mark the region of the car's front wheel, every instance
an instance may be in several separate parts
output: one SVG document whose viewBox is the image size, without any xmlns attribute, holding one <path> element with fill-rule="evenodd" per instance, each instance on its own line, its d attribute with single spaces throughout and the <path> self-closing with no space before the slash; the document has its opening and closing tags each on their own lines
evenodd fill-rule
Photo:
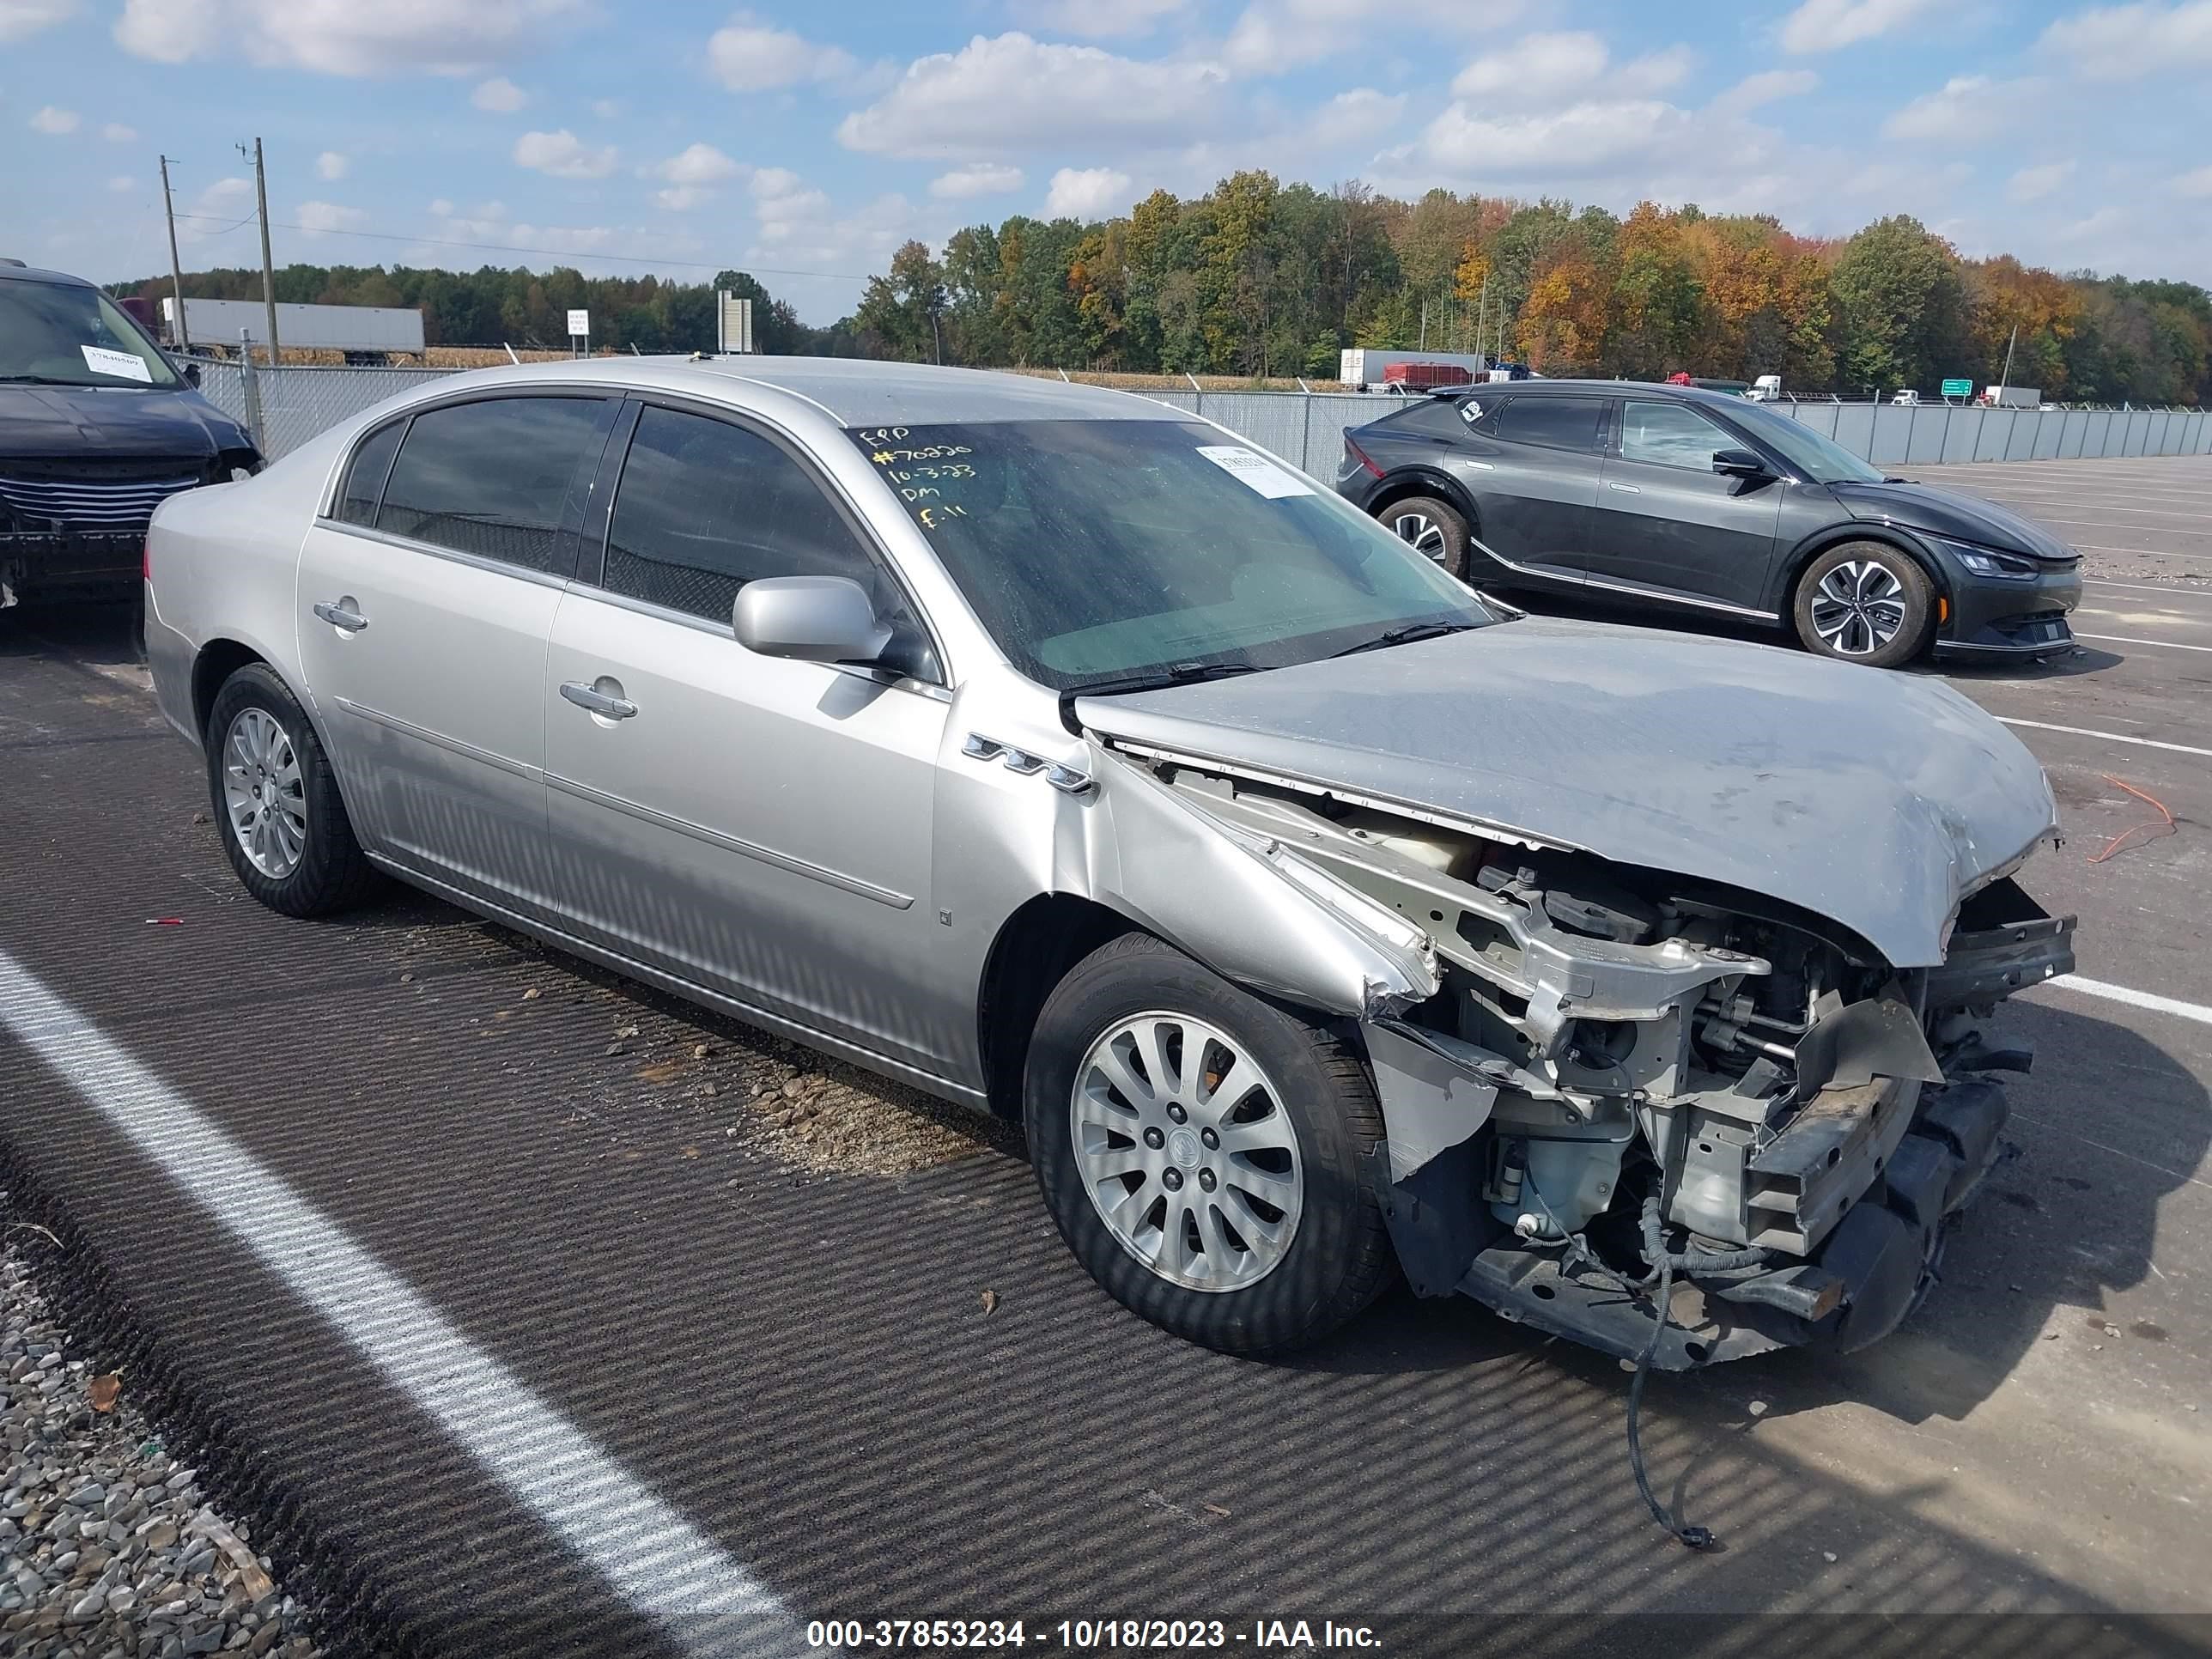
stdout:
<svg viewBox="0 0 2212 1659">
<path fill-rule="evenodd" d="M 1471 531 L 1465 517 L 1449 503 L 1434 497 L 1410 496 L 1389 505 L 1377 515 L 1381 522 L 1410 547 L 1441 566 L 1449 574 L 1463 580 L 1468 578 Z"/>
<path fill-rule="evenodd" d="M 331 764 L 305 713 L 276 674 L 264 664 L 251 663 L 234 672 L 216 692 L 204 738 L 212 806 L 226 854 L 241 884 L 260 902 L 288 915 L 311 916 L 335 913 L 360 902 L 374 885 L 375 875 L 352 830 Z"/>
<path fill-rule="evenodd" d="M 1830 549 L 1815 558 L 1798 581 L 1792 609 L 1796 629 L 1803 645 L 1817 653 L 1874 666 L 1895 667 L 1917 658 L 1929 646 L 1937 621 L 1934 585 L 1919 563 L 1896 548 L 1876 542 L 1850 542 Z"/>
<path fill-rule="evenodd" d="M 1049 996 L 1033 1035 L 1025 1082 L 1025 1116 L 1030 1152 L 1048 1207 L 1071 1249 L 1096 1280 L 1124 1305 L 1172 1333 L 1230 1352 L 1290 1349 L 1316 1340 L 1364 1308 L 1385 1282 L 1393 1260 L 1382 1215 L 1363 1166 L 1383 1133 L 1375 1092 L 1357 1058 L 1334 1035 L 1239 988 L 1153 937 L 1133 933 L 1105 945 L 1076 966 Z"/>
</svg>

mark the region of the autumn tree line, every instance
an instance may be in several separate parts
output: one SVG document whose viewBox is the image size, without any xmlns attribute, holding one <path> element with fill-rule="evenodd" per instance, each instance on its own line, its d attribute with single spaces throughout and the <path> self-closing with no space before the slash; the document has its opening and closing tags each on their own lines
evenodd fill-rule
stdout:
<svg viewBox="0 0 2212 1659">
<path fill-rule="evenodd" d="M 716 287 L 752 296 L 759 349 L 989 366 L 1333 379 L 1343 346 L 1488 351 L 1551 374 L 1662 378 L 1674 372 L 1743 380 L 1774 372 L 1796 393 L 1935 388 L 1945 377 L 1996 382 L 2011 346 L 2010 381 L 2068 401 L 2212 404 L 2212 295 L 2188 283 L 2057 273 L 2005 256 L 1969 260 L 1911 217 L 1890 216 L 1840 240 L 1799 236 L 1770 216 L 1722 216 L 1644 203 L 1630 213 L 1434 191 L 1407 203 L 1350 183 L 1326 191 L 1247 170 L 1188 200 L 1161 190 L 1102 223 L 1018 216 L 957 231 L 940 251 L 908 241 L 868 284 L 854 313 L 825 329 L 808 325 L 750 274 L 728 270 L 707 284 L 485 267 L 476 271 L 293 265 L 276 273 L 279 300 L 420 307 L 431 343 L 564 346 L 567 309 L 591 309 L 596 343 L 651 352 L 712 346 Z M 188 275 L 188 294 L 258 299 L 259 272 L 238 269 Z M 120 289 L 158 298 L 168 283 L 158 276 Z"/>
</svg>

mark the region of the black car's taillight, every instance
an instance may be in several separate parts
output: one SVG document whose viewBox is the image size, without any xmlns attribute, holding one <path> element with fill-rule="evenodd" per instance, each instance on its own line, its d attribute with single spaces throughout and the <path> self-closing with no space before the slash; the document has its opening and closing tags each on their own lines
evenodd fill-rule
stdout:
<svg viewBox="0 0 2212 1659">
<path fill-rule="evenodd" d="M 1376 479 L 1385 477 L 1385 474 L 1348 434 L 1344 439 L 1345 447 L 1348 456 Z"/>
</svg>

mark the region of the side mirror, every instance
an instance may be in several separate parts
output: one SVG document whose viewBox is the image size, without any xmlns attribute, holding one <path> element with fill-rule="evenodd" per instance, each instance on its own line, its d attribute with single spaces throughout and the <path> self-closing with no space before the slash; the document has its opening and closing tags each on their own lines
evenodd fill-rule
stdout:
<svg viewBox="0 0 2212 1659">
<path fill-rule="evenodd" d="M 182 376 L 188 385 L 196 389 L 201 386 L 201 369 L 197 362 L 188 362 L 182 366 L 181 373 Z"/>
<path fill-rule="evenodd" d="M 1759 478 L 1774 476 L 1767 465 L 1757 453 L 1746 449 L 1731 448 L 1717 451 L 1711 457 L 1711 468 L 1716 473 L 1745 478 Z"/>
<path fill-rule="evenodd" d="M 893 629 L 878 617 L 866 590 L 856 580 L 838 576 L 802 575 L 755 580 L 740 589 L 732 608 L 732 629 L 738 643 L 761 655 L 829 663 L 867 662 L 879 656 L 890 642 Z"/>
</svg>

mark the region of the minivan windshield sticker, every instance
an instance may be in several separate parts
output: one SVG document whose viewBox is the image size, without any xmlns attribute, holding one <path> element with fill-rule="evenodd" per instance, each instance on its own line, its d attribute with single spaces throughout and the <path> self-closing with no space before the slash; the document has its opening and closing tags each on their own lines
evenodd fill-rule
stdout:
<svg viewBox="0 0 2212 1659">
<path fill-rule="evenodd" d="M 1274 499 L 1313 494 L 1310 487 L 1291 473 L 1255 451 L 1236 446 L 1198 446 L 1197 453 L 1264 497 Z"/>
<path fill-rule="evenodd" d="M 80 349 L 88 368 L 94 373 L 150 384 L 152 380 L 150 369 L 142 359 L 131 353 L 109 349 L 90 345 L 82 345 Z"/>
</svg>

